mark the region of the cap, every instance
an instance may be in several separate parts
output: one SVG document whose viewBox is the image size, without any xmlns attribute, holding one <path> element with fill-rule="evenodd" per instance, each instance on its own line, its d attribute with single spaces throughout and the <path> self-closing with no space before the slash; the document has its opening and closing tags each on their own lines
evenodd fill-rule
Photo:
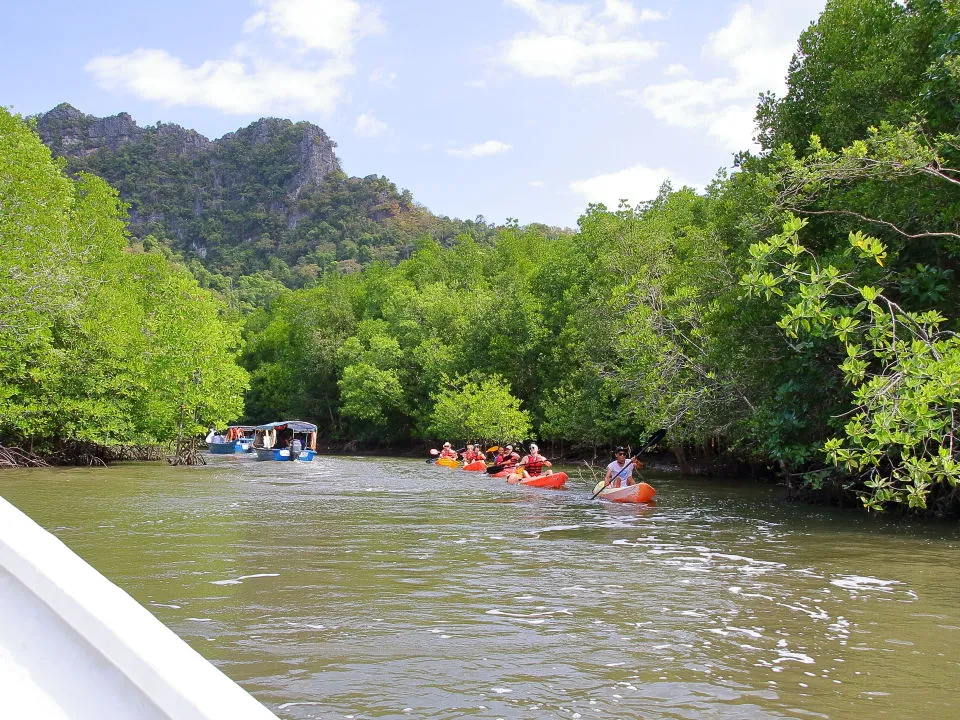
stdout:
<svg viewBox="0 0 960 720">
<path fill-rule="evenodd" d="M 513 446 L 508 444 L 507 446 L 506 444 L 506 449 L 509 450 L 513 450 Z"/>
<path fill-rule="evenodd" d="M 539 448 L 538 448 L 537 444 L 533 443 L 532 442 L 529 446 L 529 451 L 532 452 L 537 452 Z"/>
<path fill-rule="evenodd" d="M 626 454 L 626 449 L 622 446 L 618 446 L 615 451 L 615 454 L 619 454 L 622 453 Z"/>
</svg>

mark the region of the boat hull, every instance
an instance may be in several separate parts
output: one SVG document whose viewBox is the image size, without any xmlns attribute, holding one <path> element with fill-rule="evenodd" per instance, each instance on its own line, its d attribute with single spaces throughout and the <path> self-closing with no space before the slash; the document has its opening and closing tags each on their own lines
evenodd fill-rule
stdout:
<svg viewBox="0 0 960 720">
<path fill-rule="evenodd" d="M 291 458 L 290 453 L 288 449 L 274 449 L 255 448 L 257 459 L 261 461 L 284 461 L 288 462 L 292 460 L 303 462 L 309 462 L 313 460 L 315 456 L 315 451 L 308 449 L 301 450 L 299 454 L 296 458 Z"/>
<path fill-rule="evenodd" d="M 251 446 L 250 442 L 235 441 L 224 443 L 210 443 L 209 450 L 211 454 L 224 455 L 239 453 L 245 453 L 250 451 Z"/>
<path fill-rule="evenodd" d="M 567 474 L 562 472 L 558 472 L 548 475 L 543 475 L 520 479 L 507 479 L 511 484 L 515 484 L 534 487 L 553 489 L 559 489 L 563 488 L 568 478 Z"/>
<path fill-rule="evenodd" d="M 598 498 L 605 500 L 622 503 L 649 503 L 653 501 L 656 491 L 653 487 L 645 482 L 642 482 L 635 485 L 619 488 L 605 488 L 599 492 Z"/>
</svg>

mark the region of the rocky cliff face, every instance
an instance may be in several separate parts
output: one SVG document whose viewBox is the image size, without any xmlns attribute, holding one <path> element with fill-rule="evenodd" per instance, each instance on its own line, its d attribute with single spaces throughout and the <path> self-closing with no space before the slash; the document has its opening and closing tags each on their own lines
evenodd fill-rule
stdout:
<svg viewBox="0 0 960 720">
<path fill-rule="evenodd" d="M 267 117 L 213 141 L 196 132 L 174 124 L 139 125 L 125 112 L 104 119 L 85 114 L 66 103 L 37 118 L 37 131 L 55 154 L 66 158 L 68 171 L 97 174 L 115 187 L 129 208 L 131 235 L 142 239 L 150 235 L 190 258 L 199 259 L 213 271 L 234 276 L 266 271 L 294 285 L 330 267 L 351 267 L 375 259 L 393 260 L 409 247 L 409 239 L 399 237 L 394 217 L 416 210 L 411 196 L 383 177 L 345 178 L 332 141 L 322 129 L 310 123 Z M 429 221 L 432 215 L 416 209 L 417 222 Z"/>
<path fill-rule="evenodd" d="M 280 144 L 280 152 L 286 152 L 285 164 L 291 171 L 283 186 L 292 197 L 298 196 L 305 187 L 321 185 L 330 173 L 341 169 L 334 149 L 336 145 L 321 128 L 306 122 L 296 123 L 278 118 L 263 118 L 245 128 L 212 141 L 198 133 L 175 124 L 163 124 L 142 128 L 127 113 L 101 118 L 85 114 L 69 104 L 63 103 L 37 118 L 37 129 L 42 139 L 56 154 L 69 158 L 82 158 L 98 153 L 107 154 L 120 152 L 144 144 L 154 145 L 159 150 L 154 159 L 163 163 L 171 154 L 185 156 L 195 160 L 202 170 L 204 165 L 217 169 L 217 184 L 223 187 L 234 186 L 240 178 L 224 176 L 224 168 L 237 164 L 223 162 L 219 156 L 229 152 L 229 147 L 238 142 L 250 148 Z M 242 175 L 255 168 L 241 166 L 234 168 Z M 250 158 L 257 159 L 255 152 Z"/>
</svg>

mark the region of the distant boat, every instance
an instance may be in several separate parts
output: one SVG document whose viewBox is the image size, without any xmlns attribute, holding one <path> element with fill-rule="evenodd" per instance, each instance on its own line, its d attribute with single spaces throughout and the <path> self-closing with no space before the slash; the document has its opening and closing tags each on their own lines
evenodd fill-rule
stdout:
<svg viewBox="0 0 960 720">
<path fill-rule="evenodd" d="M 228 454 L 252 452 L 255 434 L 255 426 L 247 425 L 233 425 L 228 427 L 226 433 L 222 434 L 223 442 L 216 442 L 217 434 L 208 442 L 210 454 Z"/>
<path fill-rule="evenodd" d="M 317 426 L 303 421 L 293 420 L 291 421 L 280 421 L 256 426 L 253 446 L 258 460 L 269 461 L 292 461 L 296 460 L 306 462 L 312 461 L 316 453 Z"/>
</svg>

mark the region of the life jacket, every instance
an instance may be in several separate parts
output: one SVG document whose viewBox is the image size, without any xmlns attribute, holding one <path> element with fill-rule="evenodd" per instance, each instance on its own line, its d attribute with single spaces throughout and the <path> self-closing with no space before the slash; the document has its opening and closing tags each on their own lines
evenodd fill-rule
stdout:
<svg viewBox="0 0 960 720">
<path fill-rule="evenodd" d="M 528 473 L 533 477 L 541 475 L 546 459 L 544 456 L 537 454 L 535 455 L 527 455 L 524 459 L 523 463 Z"/>
<path fill-rule="evenodd" d="M 449 448 L 445 448 L 440 452 L 440 457 L 445 458 L 457 459 L 457 453 Z"/>
</svg>

